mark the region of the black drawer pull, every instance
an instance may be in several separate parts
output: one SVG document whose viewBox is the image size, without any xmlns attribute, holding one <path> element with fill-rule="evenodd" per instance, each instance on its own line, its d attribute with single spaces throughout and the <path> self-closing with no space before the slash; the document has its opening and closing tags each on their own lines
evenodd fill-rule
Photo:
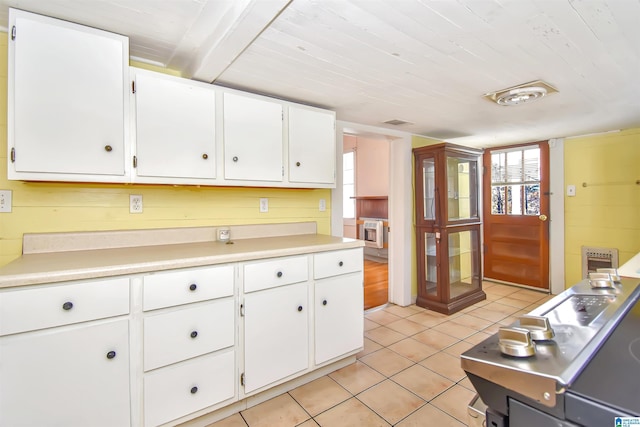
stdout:
<svg viewBox="0 0 640 427">
<path fill-rule="evenodd" d="M 277 275 L 278 278 L 281 278 L 283 276 L 283 272 L 282 271 L 278 271 L 276 275 Z"/>
<path fill-rule="evenodd" d="M 328 302 L 327 302 L 326 298 L 324 301 L 323 299 L 322 305 L 325 306 L 326 306 Z"/>
<path fill-rule="evenodd" d="M 300 306 L 298 306 L 298 310 L 300 313 L 303 309 L 303 308 L 300 304 Z"/>
<path fill-rule="evenodd" d="M 189 287 L 189 288 L 191 291 L 195 291 L 197 289 L 197 285 L 195 284 L 191 284 Z"/>
<path fill-rule="evenodd" d="M 73 307 L 73 303 L 71 302 L 65 302 L 62 306 L 63 310 L 65 310 L 67 311 L 72 309 Z"/>
<path fill-rule="evenodd" d="M 109 359 L 114 359 L 116 356 L 116 352 L 114 351 L 109 351 L 106 356 L 108 360 Z"/>
<path fill-rule="evenodd" d="M 196 386 L 192 387 L 190 390 L 191 394 L 194 394 L 198 392 L 198 387 Z"/>
<path fill-rule="evenodd" d="M 192 339 L 193 338 L 196 338 L 198 336 L 198 332 L 196 331 L 192 331 L 190 335 Z"/>
<path fill-rule="evenodd" d="M 342 267 L 344 265 L 343 261 L 341 261 L 338 263 L 339 267 Z"/>
</svg>

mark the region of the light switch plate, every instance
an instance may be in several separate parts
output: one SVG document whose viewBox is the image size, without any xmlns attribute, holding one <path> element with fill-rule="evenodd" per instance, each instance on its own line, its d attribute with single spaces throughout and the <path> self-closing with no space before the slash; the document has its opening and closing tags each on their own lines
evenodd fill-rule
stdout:
<svg viewBox="0 0 640 427">
<path fill-rule="evenodd" d="M 325 212 L 326 210 L 326 200 L 324 199 L 320 199 L 319 202 L 319 211 L 321 212 Z"/>
<path fill-rule="evenodd" d="M 576 186 L 574 185 L 568 185 L 567 188 L 567 196 L 570 197 L 576 196 Z"/>
<path fill-rule="evenodd" d="M 3 212 L 8 213 L 12 212 L 12 191 L 10 190 L 0 190 L 0 212 Z"/>
</svg>

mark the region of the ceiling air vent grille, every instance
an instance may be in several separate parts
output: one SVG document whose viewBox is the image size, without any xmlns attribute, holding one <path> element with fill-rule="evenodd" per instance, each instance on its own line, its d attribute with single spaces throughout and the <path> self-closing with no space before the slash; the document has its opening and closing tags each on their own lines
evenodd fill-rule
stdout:
<svg viewBox="0 0 640 427">
<path fill-rule="evenodd" d="M 397 126 L 407 124 L 415 124 L 410 122 L 398 119 L 394 119 L 383 122 L 383 123 L 386 124 Z"/>
<path fill-rule="evenodd" d="M 559 91 L 547 83 L 540 80 L 531 82 L 489 93 L 485 93 L 484 97 L 489 100 L 503 106 L 509 106 L 518 105 L 535 101 L 542 98 L 551 93 L 557 92 Z"/>
</svg>

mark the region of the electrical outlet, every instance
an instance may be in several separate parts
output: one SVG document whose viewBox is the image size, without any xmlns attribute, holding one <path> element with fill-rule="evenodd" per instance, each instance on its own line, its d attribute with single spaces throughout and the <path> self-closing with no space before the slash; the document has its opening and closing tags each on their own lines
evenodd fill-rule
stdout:
<svg viewBox="0 0 640 427">
<path fill-rule="evenodd" d="M 265 213 L 268 212 L 269 208 L 268 203 L 268 198 L 260 198 L 260 205 L 259 209 L 261 213 Z"/>
<path fill-rule="evenodd" d="M 0 212 L 4 212 L 8 213 L 12 212 L 12 191 L 10 190 L 0 190 Z"/>
<path fill-rule="evenodd" d="M 320 199 L 319 202 L 319 211 L 322 212 L 326 211 L 326 200 L 324 199 Z"/>
<path fill-rule="evenodd" d="M 133 214 L 139 214 L 143 212 L 143 196 L 141 195 L 130 195 L 130 213 Z"/>
</svg>

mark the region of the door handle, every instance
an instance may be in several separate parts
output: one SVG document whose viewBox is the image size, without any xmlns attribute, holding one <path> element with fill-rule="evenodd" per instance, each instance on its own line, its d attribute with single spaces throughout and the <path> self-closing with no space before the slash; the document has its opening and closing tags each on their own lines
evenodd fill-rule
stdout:
<svg viewBox="0 0 640 427">
<path fill-rule="evenodd" d="M 540 216 L 539 214 L 539 219 L 544 222 L 545 220 L 546 222 L 548 218 L 547 215 L 543 214 L 542 214 Z"/>
</svg>

